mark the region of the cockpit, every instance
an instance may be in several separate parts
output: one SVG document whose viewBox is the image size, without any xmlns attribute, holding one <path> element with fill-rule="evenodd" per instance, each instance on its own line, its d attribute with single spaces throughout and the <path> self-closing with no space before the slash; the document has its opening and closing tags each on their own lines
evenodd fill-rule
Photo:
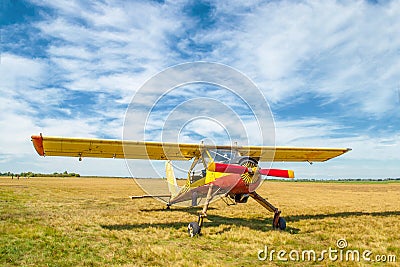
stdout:
<svg viewBox="0 0 400 267">
<path fill-rule="evenodd" d="M 225 163 L 229 163 L 239 155 L 238 151 L 227 149 L 204 149 L 201 157 L 197 158 L 193 161 L 192 165 L 189 171 L 189 175 L 191 183 L 192 183 L 206 176 L 207 169 L 208 165 L 212 162 Z"/>
<path fill-rule="evenodd" d="M 232 159 L 234 159 L 237 155 L 237 151 L 220 149 L 215 149 L 217 150 L 208 150 L 208 157 L 211 156 L 214 162 L 225 163 L 230 163 Z M 203 152 L 203 154 L 207 154 L 207 153 Z M 206 158 L 205 155 L 202 156 Z"/>
</svg>

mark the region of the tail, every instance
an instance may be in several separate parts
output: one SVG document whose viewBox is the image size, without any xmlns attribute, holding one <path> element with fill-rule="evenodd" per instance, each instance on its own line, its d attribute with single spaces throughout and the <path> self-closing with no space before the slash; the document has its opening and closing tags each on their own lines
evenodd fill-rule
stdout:
<svg viewBox="0 0 400 267">
<path fill-rule="evenodd" d="M 168 188 L 171 195 L 171 197 L 173 197 L 177 195 L 179 191 L 179 187 L 176 180 L 173 169 L 171 161 L 167 161 L 166 164 L 166 176 L 168 184 Z"/>
</svg>

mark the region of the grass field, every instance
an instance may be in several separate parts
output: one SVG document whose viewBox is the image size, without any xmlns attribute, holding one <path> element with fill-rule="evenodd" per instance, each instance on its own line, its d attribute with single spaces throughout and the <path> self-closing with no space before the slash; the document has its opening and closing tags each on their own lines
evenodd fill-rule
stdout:
<svg viewBox="0 0 400 267">
<path fill-rule="evenodd" d="M 302 183 L 271 181 L 265 182 L 258 192 L 282 210 L 282 216 L 286 218 L 288 227 L 284 233 L 271 228 L 272 215 L 251 199 L 245 204 L 228 206 L 220 200 L 211 205 L 202 235 L 192 239 L 188 237 L 186 229 L 188 222 L 195 221 L 199 209 L 176 207 L 169 211 L 165 210 L 163 204 L 153 199 L 130 200 L 128 196 L 143 193 L 132 179 L 92 178 L 37 178 L 14 180 L 2 177 L 0 181 L 0 266 L 94 266 L 115 265 L 138 266 L 253 266 L 272 265 L 285 266 L 333 265 L 346 266 L 385 265 L 389 263 L 369 262 L 362 258 L 358 261 L 346 261 L 345 254 L 356 249 L 361 255 L 369 250 L 372 254 L 366 255 L 373 260 L 392 260 L 396 255 L 394 266 L 400 262 L 400 183 L 334 183 L 306 182 Z M 343 255 L 342 260 L 330 260 L 327 253 L 322 261 L 318 261 L 321 253 L 329 248 L 337 250 L 336 256 Z M 265 250 L 266 245 L 268 258 L 264 261 L 258 259 L 258 250 Z M 340 239 L 346 239 L 348 246 L 339 250 L 336 243 Z M 309 260 L 307 254 L 312 250 L 316 252 L 316 261 Z M 277 254 L 279 250 L 285 251 L 281 258 L 289 261 L 279 260 Z M 297 257 L 295 251 L 299 251 L 299 261 L 291 261 Z M 303 261 L 301 254 L 308 250 Z M 269 260 L 271 250 L 276 251 Z"/>
</svg>

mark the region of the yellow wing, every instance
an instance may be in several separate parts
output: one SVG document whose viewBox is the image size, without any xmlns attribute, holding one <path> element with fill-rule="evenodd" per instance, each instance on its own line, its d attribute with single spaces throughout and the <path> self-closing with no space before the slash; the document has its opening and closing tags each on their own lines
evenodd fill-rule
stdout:
<svg viewBox="0 0 400 267">
<path fill-rule="evenodd" d="M 128 141 L 101 139 L 70 138 L 56 137 L 47 137 L 39 135 L 41 136 L 32 136 L 32 141 L 37 152 L 42 156 L 55 156 L 78 157 L 82 158 L 86 157 L 103 158 L 124 158 L 135 159 L 168 160 L 189 160 L 194 157 L 200 155 L 199 145 L 191 144 L 166 143 L 154 142 Z"/>
<path fill-rule="evenodd" d="M 47 137 L 40 135 L 40 136 L 31 136 L 34 147 L 40 156 L 59 156 L 74 157 L 117 158 L 140 159 L 163 160 L 188 160 L 200 156 L 202 148 L 207 146 L 196 144 L 172 143 L 133 141 L 128 141 L 101 139 L 68 138 L 58 137 Z M 243 156 L 247 156 L 252 157 L 260 161 L 283 161 L 294 162 L 307 161 L 312 162 L 325 161 L 343 154 L 351 150 L 347 148 L 306 148 L 284 147 L 252 146 L 215 146 L 214 149 L 230 149 L 237 150 Z"/>
<path fill-rule="evenodd" d="M 297 162 L 322 162 L 339 156 L 351 150 L 350 148 L 318 148 L 286 147 L 276 147 L 254 146 L 244 147 L 238 149 L 241 155 L 252 157 L 260 161 L 274 161 Z"/>
</svg>

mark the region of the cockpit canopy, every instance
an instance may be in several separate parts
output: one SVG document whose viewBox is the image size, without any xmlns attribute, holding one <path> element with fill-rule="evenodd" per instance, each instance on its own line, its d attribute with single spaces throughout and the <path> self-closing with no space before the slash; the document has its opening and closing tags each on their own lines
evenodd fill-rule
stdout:
<svg viewBox="0 0 400 267">
<path fill-rule="evenodd" d="M 230 163 L 235 157 L 239 156 L 237 151 L 233 150 L 225 149 L 210 149 L 203 151 L 202 155 L 206 165 L 207 165 L 212 161 L 220 163 Z"/>
<path fill-rule="evenodd" d="M 199 179 L 205 177 L 207 169 L 210 163 L 214 162 L 219 163 L 231 163 L 236 157 L 240 156 L 239 152 L 235 150 L 225 149 L 204 149 L 202 152 L 201 157 L 197 158 L 193 161 L 192 165 L 189 170 L 189 177 L 191 178 L 191 182 L 197 181 Z"/>
<path fill-rule="evenodd" d="M 201 157 L 195 159 L 189 171 L 189 173 L 200 171 L 207 169 L 208 165 L 212 162 L 223 163 L 230 163 L 236 158 L 240 155 L 238 151 L 226 149 L 205 149 L 202 153 Z"/>
</svg>

